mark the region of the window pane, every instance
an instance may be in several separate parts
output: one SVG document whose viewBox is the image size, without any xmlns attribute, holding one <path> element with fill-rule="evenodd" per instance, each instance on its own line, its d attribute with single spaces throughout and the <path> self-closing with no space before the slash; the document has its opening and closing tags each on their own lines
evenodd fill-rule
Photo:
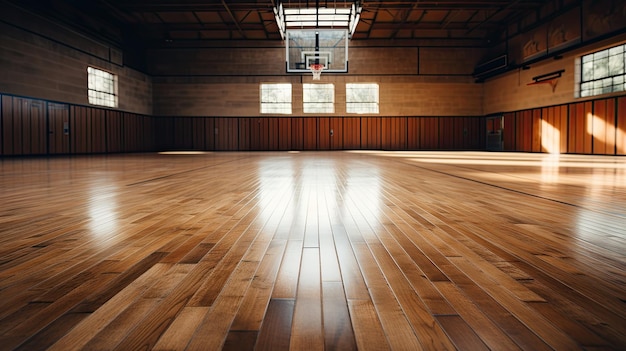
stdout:
<svg viewBox="0 0 626 351">
<path fill-rule="evenodd" d="M 332 113 L 334 112 L 334 108 L 333 104 L 326 103 L 322 102 L 308 102 L 310 103 L 305 103 L 303 106 L 303 111 L 306 113 Z"/>
<path fill-rule="evenodd" d="M 622 54 L 612 55 L 614 56 L 609 56 L 609 75 L 614 76 L 612 75 L 624 74 L 624 57 L 623 52 Z"/>
<path fill-rule="evenodd" d="M 334 84 L 303 84 L 303 102 L 333 102 L 334 94 Z"/>
<path fill-rule="evenodd" d="M 334 113 L 334 84 L 303 84 L 303 112 L 308 113 Z"/>
<path fill-rule="evenodd" d="M 356 113 L 360 114 L 369 113 L 379 113 L 379 88 L 377 83 L 346 83 L 346 111 L 349 113 Z"/>
<path fill-rule="evenodd" d="M 292 86 L 288 83 L 267 83 L 265 84 L 261 84 L 260 89 L 261 113 L 276 114 L 291 114 L 292 112 L 291 106 L 292 94 Z"/>
<path fill-rule="evenodd" d="M 604 50 L 597 52 L 593 54 L 594 58 L 594 60 L 597 60 L 608 57 L 608 50 Z"/>
<path fill-rule="evenodd" d="M 617 46 L 613 48 L 608 49 L 608 52 L 609 56 L 615 55 L 618 54 L 623 53 L 624 49 L 624 47 L 622 44 L 621 46 Z"/>
<path fill-rule="evenodd" d="M 583 63 L 582 70 L 583 68 L 583 81 L 587 81 L 592 80 L 594 79 L 593 74 L 593 61 L 588 61 L 590 62 Z"/>
<path fill-rule="evenodd" d="M 603 78 L 608 76 L 608 56 L 605 57 L 601 59 L 598 59 L 594 60 L 594 79 Z"/>
</svg>

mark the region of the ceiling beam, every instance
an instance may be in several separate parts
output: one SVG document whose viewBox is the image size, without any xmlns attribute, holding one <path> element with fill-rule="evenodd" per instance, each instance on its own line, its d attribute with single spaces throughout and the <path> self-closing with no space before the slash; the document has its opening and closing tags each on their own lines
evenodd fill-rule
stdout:
<svg viewBox="0 0 626 351">
<path fill-rule="evenodd" d="M 419 5 L 419 0 L 414 3 L 411 9 L 407 10 L 405 15 L 402 20 L 397 26 L 397 27 L 392 33 L 390 37 L 393 39 L 402 28 L 407 21 L 411 14 Z"/>
<path fill-rule="evenodd" d="M 246 39 L 247 38 L 245 33 L 242 29 L 239 23 L 239 22 L 234 15 L 227 4 L 226 4 L 225 0 L 221 0 L 222 4 L 234 22 L 239 32 L 244 39 Z"/>
<path fill-rule="evenodd" d="M 471 34 L 472 32 L 480 27 L 486 23 L 498 14 L 514 6 L 520 2 L 522 0 L 516 0 L 511 2 L 506 6 L 501 8 L 494 12 L 482 21 L 472 28 L 470 28 L 467 32 L 467 34 Z"/>
</svg>

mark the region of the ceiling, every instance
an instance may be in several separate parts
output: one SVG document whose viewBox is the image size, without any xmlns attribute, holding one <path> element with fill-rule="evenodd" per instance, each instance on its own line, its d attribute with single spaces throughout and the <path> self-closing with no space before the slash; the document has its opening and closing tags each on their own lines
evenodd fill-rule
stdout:
<svg viewBox="0 0 626 351">
<path fill-rule="evenodd" d="M 111 41 L 153 43 L 192 40 L 282 40 L 273 10 L 279 0 L 56 0 L 14 0 L 15 3 L 67 22 L 88 32 Z M 413 1 L 401 0 L 382 1 L 361 1 L 362 12 L 352 40 L 380 39 L 385 40 L 408 39 L 471 40 L 472 45 L 499 37 L 505 31 L 508 24 L 517 22 L 530 15 L 545 11 L 567 0 L 466 0 Z M 282 1 L 283 7 L 316 7 L 316 1 Z M 350 6 L 353 1 L 341 0 L 328 1 L 317 0 L 320 7 Z"/>
</svg>

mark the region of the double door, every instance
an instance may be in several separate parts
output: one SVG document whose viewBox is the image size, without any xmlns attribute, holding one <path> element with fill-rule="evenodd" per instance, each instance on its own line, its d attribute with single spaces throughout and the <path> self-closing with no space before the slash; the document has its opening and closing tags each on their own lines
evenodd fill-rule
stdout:
<svg viewBox="0 0 626 351">
<path fill-rule="evenodd" d="M 39 100 L 3 95 L 2 100 L 2 108 L 1 121 L 2 129 L 0 146 L 2 151 L 2 155 L 34 155 L 57 154 L 68 154 L 70 150 L 69 106 L 65 104 L 50 103 Z"/>
</svg>

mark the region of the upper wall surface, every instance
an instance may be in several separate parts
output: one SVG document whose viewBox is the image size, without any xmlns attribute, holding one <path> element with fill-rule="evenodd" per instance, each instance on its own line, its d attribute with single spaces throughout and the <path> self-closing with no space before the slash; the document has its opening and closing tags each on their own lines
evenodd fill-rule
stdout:
<svg viewBox="0 0 626 351">
<path fill-rule="evenodd" d="M 615 45 L 622 42 L 626 41 L 626 33 L 567 53 L 556 60 L 552 58 L 536 63 L 528 65 L 528 69 L 518 69 L 489 80 L 484 83 L 484 113 L 489 114 L 571 103 L 599 98 L 595 96 L 587 98 L 579 98 L 575 97 L 577 67 L 576 60 L 582 55 Z M 535 77 L 564 69 L 561 77 L 557 80 L 554 88 L 549 84 L 527 85 L 533 82 Z M 615 95 L 623 95 L 625 92 L 620 92 Z"/>
<path fill-rule="evenodd" d="M 121 51 L 116 48 L 99 42 L 41 18 L 12 7 L 4 2 L 0 2 L 0 64 L 1 68 L 0 81 L 0 92 L 88 106 L 87 87 L 87 67 L 91 66 L 118 74 L 118 84 L 119 110 L 148 115 L 152 115 L 152 82 L 149 76 L 124 66 Z"/>
<path fill-rule="evenodd" d="M 308 116 L 302 112 L 302 84 L 314 82 L 310 73 L 286 73 L 285 49 L 281 47 L 197 48 L 189 47 L 154 50 L 148 54 L 148 66 L 154 81 L 154 115 L 207 116 L 258 116 L 260 112 L 259 88 L 261 83 L 284 82 L 292 84 L 293 116 Z M 396 47 L 367 46 L 360 42 L 359 46 L 349 47 L 348 73 L 323 73 L 319 83 L 332 83 L 335 90 L 335 111 L 328 116 L 346 116 L 345 101 L 345 83 L 378 83 L 380 92 L 380 116 L 478 116 L 483 114 L 482 107 L 483 93 L 481 85 L 474 82 L 471 73 L 481 54 L 481 50 L 474 48 Z"/>
</svg>

